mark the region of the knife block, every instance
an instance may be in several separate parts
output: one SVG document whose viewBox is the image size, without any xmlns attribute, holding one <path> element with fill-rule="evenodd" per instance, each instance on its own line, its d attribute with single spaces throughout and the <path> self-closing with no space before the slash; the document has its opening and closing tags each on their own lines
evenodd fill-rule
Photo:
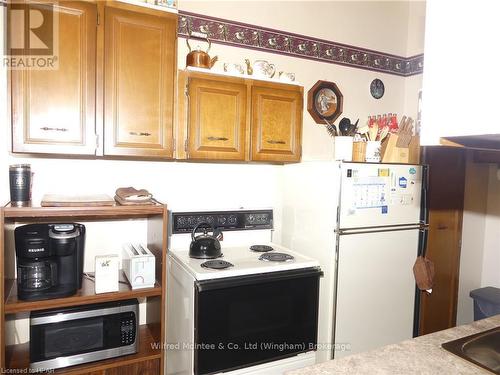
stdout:
<svg viewBox="0 0 500 375">
<path fill-rule="evenodd" d="M 396 146 L 398 138 L 398 134 L 389 134 L 382 144 L 382 148 L 381 153 L 382 157 L 381 161 L 384 163 L 409 163 L 409 147 L 401 148 Z"/>
<path fill-rule="evenodd" d="M 413 136 L 409 145 L 409 163 L 412 164 L 420 164 L 420 138 L 417 134 L 417 136 Z"/>
</svg>

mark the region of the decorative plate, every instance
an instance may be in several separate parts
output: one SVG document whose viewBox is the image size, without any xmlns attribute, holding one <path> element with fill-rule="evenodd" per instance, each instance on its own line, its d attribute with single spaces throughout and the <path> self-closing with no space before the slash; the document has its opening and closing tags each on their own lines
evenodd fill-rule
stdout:
<svg viewBox="0 0 500 375">
<path fill-rule="evenodd" d="M 378 99 L 382 98 L 384 94 L 385 90 L 385 88 L 384 84 L 381 80 L 377 78 L 372 81 L 370 85 L 370 92 L 373 98 Z"/>
<path fill-rule="evenodd" d="M 319 80 L 308 92 L 308 98 L 307 107 L 308 111 L 316 123 L 324 125 L 327 123 L 332 123 L 339 117 L 342 112 L 343 102 L 343 96 L 335 83 L 327 81 L 323 81 Z"/>
</svg>

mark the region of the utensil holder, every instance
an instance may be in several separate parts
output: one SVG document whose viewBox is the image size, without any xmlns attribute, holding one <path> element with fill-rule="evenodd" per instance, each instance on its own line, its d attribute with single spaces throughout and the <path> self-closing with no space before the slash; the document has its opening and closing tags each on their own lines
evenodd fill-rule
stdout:
<svg viewBox="0 0 500 375">
<path fill-rule="evenodd" d="M 365 162 L 366 152 L 366 143 L 368 142 L 353 142 L 353 144 L 352 161 L 359 162 Z"/>
<path fill-rule="evenodd" d="M 334 160 L 341 161 L 352 161 L 353 147 L 353 137 L 347 136 L 335 136 L 334 139 Z"/>
</svg>

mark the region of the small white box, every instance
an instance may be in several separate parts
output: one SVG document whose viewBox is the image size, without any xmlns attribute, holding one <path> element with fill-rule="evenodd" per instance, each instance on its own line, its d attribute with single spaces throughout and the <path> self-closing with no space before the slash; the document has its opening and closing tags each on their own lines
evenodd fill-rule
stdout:
<svg viewBox="0 0 500 375">
<path fill-rule="evenodd" d="M 123 270 L 132 288 L 132 289 L 147 288 L 153 288 L 155 284 L 155 257 L 145 245 L 137 244 L 125 244 L 123 247 L 123 251 L 122 264 Z"/>
<path fill-rule="evenodd" d="M 119 290 L 119 256 L 115 254 L 110 255 L 95 256 L 95 293 L 98 294 L 99 293 L 116 292 Z"/>
</svg>

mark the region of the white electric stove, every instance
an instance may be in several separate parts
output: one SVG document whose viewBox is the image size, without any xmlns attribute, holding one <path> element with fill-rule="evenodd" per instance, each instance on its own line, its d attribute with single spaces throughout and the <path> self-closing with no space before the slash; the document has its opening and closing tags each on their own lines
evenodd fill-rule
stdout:
<svg viewBox="0 0 500 375">
<path fill-rule="evenodd" d="M 311 267 L 319 267 L 319 263 L 313 259 L 305 257 L 282 246 L 272 243 L 262 241 L 257 243 L 240 246 L 229 246 L 227 247 L 222 244 L 223 252 L 223 256 L 214 260 L 190 258 L 188 252 L 185 248 L 171 250 L 170 255 L 178 260 L 195 279 L 200 281 L 205 280 L 274 272 Z M 293 258 L 282 261 L 274 261 L 273 257 L 276 253 L 289 255 Z M 228 265 L 228 268 L 218 269 L 207 268 L 201 264 L 212 263 L 216 267 Z M 255 251 L 251 250 L 251 246 L 262 246 L 266 249 L 273 249 L 269 251 Z M 271 260 L 264 260 L 269 257 Z"/>
<path fill-rule="evenodd" d="M 279 375 L 286 371 L 314 364 L 317 339 L 319 280 L 322 274 L 317 261 L 272 242 L 273 213 L 270 209 L 199 212 L 175 212 L 171 214 L 167 278 L 167 350 L 166 373 L 179 375 L 232 374 Z M 199 222 L 206 222 L 222 230 L 223 236 L 221 243 L 222 256 L 215 259 L 197 259 L 188 257 L 192 230 Z"/>
</svg>

